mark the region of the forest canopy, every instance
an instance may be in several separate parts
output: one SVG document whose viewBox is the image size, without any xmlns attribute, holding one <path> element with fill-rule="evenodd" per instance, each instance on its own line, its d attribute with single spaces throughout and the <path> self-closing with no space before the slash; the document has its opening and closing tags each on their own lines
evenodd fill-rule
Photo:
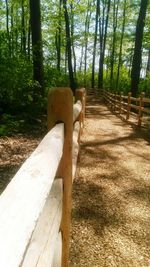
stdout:
<svg viewBox="0 0 150 267">
<path fill-rule="evenodd" d="M 0 0 L 0 112 L 5 113 L 9 111 L 10 113 L 31 110 L 35 104 L 36 113 L 46 106 L 46 97 L 48 89 L 55 86 L 70 86 L 74 92 L 77 87 L 82 86 L 103 89 L 108 88 L 113 91 L 123 92 L 126 93 L 132 90 L 133 95 L 138 95 L 142 90 L 150 97 L 150 5 L 147 0 L 80 0 L 76 1 L 70 0 Z"/>
</svg>

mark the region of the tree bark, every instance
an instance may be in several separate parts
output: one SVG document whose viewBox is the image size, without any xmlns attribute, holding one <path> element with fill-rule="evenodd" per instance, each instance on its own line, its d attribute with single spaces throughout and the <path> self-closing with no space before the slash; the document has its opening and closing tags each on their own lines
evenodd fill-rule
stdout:
<svg viewBox="0 0 150 267">
<path fill-rule="evenodd" d="M 123 20 L 122 29 L 121 36 L 120 45 L 119 54 L 119 58 L 117 72 L 116 87 L 117 90 L 119 85 L 120 67 L 122 66 L 122 49 L 124 34 L 125 29 L 126 13 L 126 4 L 127 0 L 124 0 L 124 4 L 123 15 Z"/>
<path fill-rule="evenodd" d="M 117 0 L 117 4 L 116 5 L 116 0 L 114 0 L 113 11 L 113 35 L 112 50 L 110 64 L 111 69 L 110 72 L 111 70 L 110 75 L 110 85 L 111 89 L 113 85 L 113 81 L 114 67 L 114 60 L 115 54 L 116 38 L 116 33 L 117 25 L 118 9 L 120 0 Z"/>
<path fill-rule="evenodd" d="M 6 8 L 6 28 L 7 32 L 8 46 L 9 55 L 11 58 L 11 40 L 10 36 L 9 23 L 9 9 L 8 0 L 5 0 Z"/>
<path fill-rule="evenodd" d="M 140 78 L 141 62 L 142 50 L 143 32 L 145 24 L 146 13 L 148 2 L 148 0 L 141 0 L 139 15 L 138 17 L 136 29 L 135 42 L 134 52 L 132 64 L 131 79 L 131 91 L 133 96 L 136 96 L 138 92 L 138 87 Z"/>
<path fill-rule="evenodd" d="M 24 4 L 24 0 L 22 0 L 21 4 L 22 14 L 22 24 L 21 22 L 22 26 L 22 34 L 21 38 L 22 36 L 21 41 L 21 50 L 25 56 L 26 52 L 26 37 L 25 22 L 25 17 Z"/>
<path fill-rule="evenodd" d="M 59 19 L 58 24 L 59 24 L 56 31 L 56 43 L 57 59 L 57 70 L 60 71 L 61 55 L 61 14 L 62 0 L 59 0 Z"/>
<path fill-rule="evenodd" d="M 70 86 L 73 92 L 73 94 L 75 94 L 76 86 L 74 76 L 72 62 L 72 56 L 71 43 L 70 26 L 69 21 L 69 17 L 67 7 L 67 0 L 63 0 L 64 14 L 65 19 L 66 33 L 66 43 L 68 59 L 68 64 L 69 74 L 70 82 Z"/>
<path fill-rule="evenodd" d="M 74 69 L 74 74 L 75 80 L 77 79 L 76 72 L 76 56 L 74 42 L 74 16 L 73 5 L 71 2 L 70 6 L 71 10 L 71 36 L 72 50 L 72 54 L 74 65 L 73 63 Z"/>
<path fill-rule="evenodd" d="M 91 13 L 91 9 L 90 11 L 91 4 L 89 0 L 88 1 L 87 12 L 86 16 L 85 25 L 85 45 L 84 60 L 84 86 L 87 87 L 87 76 L 86 78 L 87 70 L 87 53 L 88 43 L 89 29 L 90 25 Z"/>
<path fill-rule="evenodd" d="M 27 50 L 29 60 L 30 58 L 30 49 L 31 51 L 30 46 L 31 44 L 30 43 L 31 39 L 30 41 L 31 37 L 31 24 L 30 19 L 29 17 L 28 25 L 28 29 L 27 42 Z"/>
<path fill-rule="evenodd" d="M 98 86 L 99 90 L 101 88 L 103 88 L 103 76 L 104 60 L 105 56 L 106 42 L 107 36 L 108 24 L 109 18 L 110 6 L 111 0 L 108 0 L 107 7 L 107 11 L 105 25 L 104 34 L 103 47 L 102 52 L 99 59 L 99 66 L 98 81 Z M 101 47 L 101 44 L 100 45 Z"/>
<path fill-rule="evenodd" d="M 41 86 L 41 94 L 43 94 L 44 79 L 43 64 L 43 59 L 42 42 L 41 23 L 41 17 L 40 4 L 40 0 L 30 0 L 30 20 L 31 24 L 32 40 L 32 44 L 33 62 L 33 76 L 34 80 L 38 81 Z"/>
<path fill-rule="evenodd" d="M 95 63 L 96 51 L 97 39 L 98 25 L 98 21 L 100 13 L 100 0 L 97 0 L 96 11 L 96 16 L 95 27 L 94 42 L 93 53 L 92 68 L 92 72 L 91 83 L 91 87 L 94 88 L 95 84 Z"/>
</svg>

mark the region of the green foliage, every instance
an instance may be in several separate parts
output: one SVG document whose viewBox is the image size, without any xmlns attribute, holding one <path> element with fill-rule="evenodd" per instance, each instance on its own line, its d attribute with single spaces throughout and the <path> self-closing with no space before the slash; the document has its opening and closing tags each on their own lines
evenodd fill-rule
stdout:
<svg viewBox="0 0 150 267">
<path fill-rule="evenodd" d="M 149 74 L 145 79 L 141 79 L 139 87 L 139 94 L 142 92 L 144 92 L 146 96 L 150 98 L 150 72 Z"/>
<path fill-rule="evenodd" d="M 53 67 L 51 67 L 48 65 L 46 65 L 45 68 L 45 83 L 48 88 L 52 87 L 56 87 L 67 86 L 69 85 L 69 76 L 65 74 L 63 69 L 61 70 L 60 71 Z"/>
<path fill-rule="evenodd" d="M 41 0 L 43 48 L 44 54 L 45 92 L 41 87 L 37 81 L 33 81 L 33 67 L 31 57 L 31 38 L 29 30 L 29 1 L 14 1 L 8 1 L 9 16 L 7 17 L 5 0 L 0 2 L 1 25 L 0 32 L 0 114 L 11 114 L 11 116 L 24 112 L 31 114 L 38 114 L 42 112 L 46 112 L 47 103 L 47 93 L 50 88 L 60 86 L 69 86 L 69 78 L 66 57 L 66 45 L 65 24 L 63 6 L 60 7 L 60 0 L 53 1 Z M 77 1 L 68 0 L 68 9 L 70 18 L 73 11 L 73 21 L 72 28 L 73 34 L 72 38 L 75 49 L 76 59 L 77 67 L 76 65 L 78 87 L 91 87 L 91 76 L 94 36 L 96 5 L 96 1 Z M 122 55 L 118 88 L 116 88 L 117 72 L 121 35 L 122 29 L 124 0 L 119 0 L 116 34 L 116 40 L 114 58 L 114 73 L 112 83 L 113 90 L 123 91 L 125 95 L 130 89 L 131 80 L 130 79 L 130 71 L 132 64 L 135 36 L 135 32 L 139 8 L 140 0 L 132 1 L 127 0 L 127 5 L 125 27 L 122 49 Z M 104 65 L 104 87 L 110 87 L 110 62 L 112 50 L 113 30 L 113 2 L 110 8 Z M 144 34 L 143 47 L 143 56 L 145 64 L 143 68 L 146 68 L 146 63 L 149 47 L 150 49 L 150 11 L 150 3 L 149 3 Z M 60 72 L 57 68 L 57 60 L 56 37 L 61 27 L 61 63 Z M 139 92 L 145 91 L 147 96 L 150 96 L 150 77 L 140 79 Z M 13 118 L 3 118 L 3 122 L 0 127 L 0 134 L 6 133 L 11 126 L 17 128 L 17 125 L 12 125 Z M 96 53 L 96 63 L 95 84 L 97 87 L 99 57 L 100 52 L 99 35 L 99 29 L 98 31 Z M 91 14 L 88 37 L 86 36 L 85 31 L 87 13 Z M 26 43 L 25 50 L 23 47 L 23 30 L 25 31 Z M 103 7 L 107 1 L 100 1 L 101 15 L 102 16 Z M 87 70 L 85 73 L 85 63 L 86 41 L 87 43 L 87 55 L 86 66 Z M 25 23 L 24 30 L 22 26 L 23 18 Z M 22 3 L 24 3 L 24 13 L 23 15 Z M 7 29 L 7 19 L 8 23 L 9 29 Z"/>
<path fill-rule="evenodd" d="M 0 136 L 11 135 L 13 131 L 14 132 L 15 132 L 19 131 L 17 130 L 20 129 L 21 125 L 24 121 L 23 120 L 17 121 L 16 121 L 12 115 L 4 113 L 1 118 L 0 131 Z"/>
</svg>

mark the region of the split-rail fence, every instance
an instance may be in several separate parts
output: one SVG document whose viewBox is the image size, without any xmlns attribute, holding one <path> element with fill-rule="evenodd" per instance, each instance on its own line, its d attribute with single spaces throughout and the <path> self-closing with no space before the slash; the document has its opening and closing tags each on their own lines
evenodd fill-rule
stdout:
<svg viewBox="0 0 150 267">
<path fill-rule="evenodd" d="M 80 146 L 80 137 L 84 122 L 85 108 L 85 89 L 80 89 L 76 90 L 76 102 L 73 106 L 73 98 L 72 91 L 68 88 L 57 88 L 50 90 L 48 97 L 48 132 L 37 148 L 25 162 L 8 185 L 0 197 L 0 267 L 67 267 L 69 254 L 69 235 L 71 211 L 71 200 L 72 182 L 75 175 Z"/>
<path fill-rule="evenodd" d="M 131 92 L 129 92 L 127 96 L 123 95 L 123 93 L 117 94 L 118 93 L 113 93 L 106 90 L 103 90 L 103 95 L 104 99 L 111 109 L 112 110 L 118 114 L 124 119 L 127 121 L 131 121 L 129 120 L 134 117 L 134 121 L 136 120 L 137 125 L 140 126 L 142 125 L 143 119 L 145 117 L 149 119 L 150 113 L 150 99 L 145 97 L 145 94 L 143 93 L 138 97 L 132 97 Z"/>
</svg>

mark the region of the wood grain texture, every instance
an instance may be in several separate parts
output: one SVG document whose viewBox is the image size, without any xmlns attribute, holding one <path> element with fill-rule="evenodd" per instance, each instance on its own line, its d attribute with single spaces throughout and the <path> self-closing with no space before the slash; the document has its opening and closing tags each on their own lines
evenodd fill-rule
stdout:
<svg viewBox="0 0 150 267">
<path fill-rule="evenodd" d="M 55 179 L 51 191 L 48 197 L 42 212 L 39 218 L 31 239 L 31 240 L 22 264 L 21 267 L 30 267 L 28 266 L 37 267 L 44 267 L 51 266 L 56 247 L 56 241 L 58 236 L 60 225 L 62 214 L 62 196 L 63 192 L 62 179 Z M 59 261 L 60 259 L 61 261 L 61 255 L 60 257 Z"/>
<path fill-rule="evenodd" d="M 37 148 L 22 166 L 0 197 L 0 212 L 1 216 L 0 223 L 0 266 L 11 267 L 17 267 L 21 264 L 26 249 L 39 216 L 42 210 L 52 186 L 53 181 L 62 155 L 64 139 L 64 124 L 58 124 L 48 133 Z"/>
<path fill-rule="evenodd" d="M 74 103 L 73 110 L 73 122 L 75 122 L 80 114 L 80 113 L 82 110 L 82 105 L 81 101 L 78 100 L 76 103 L 75 105 Z"/>
<path fill-rule="evenodd" d="M 72 176 L 74 180 L 75 177 L 76 170 L 77 164 L 77 162 L 79 150 L 79 145 L 78 141 L 80 130 L 80 123 L 77 121 L 74 126 L 73 133 L 73 158 L 72 165 L 73 163 L 72 172 Z"/>
</svg>

